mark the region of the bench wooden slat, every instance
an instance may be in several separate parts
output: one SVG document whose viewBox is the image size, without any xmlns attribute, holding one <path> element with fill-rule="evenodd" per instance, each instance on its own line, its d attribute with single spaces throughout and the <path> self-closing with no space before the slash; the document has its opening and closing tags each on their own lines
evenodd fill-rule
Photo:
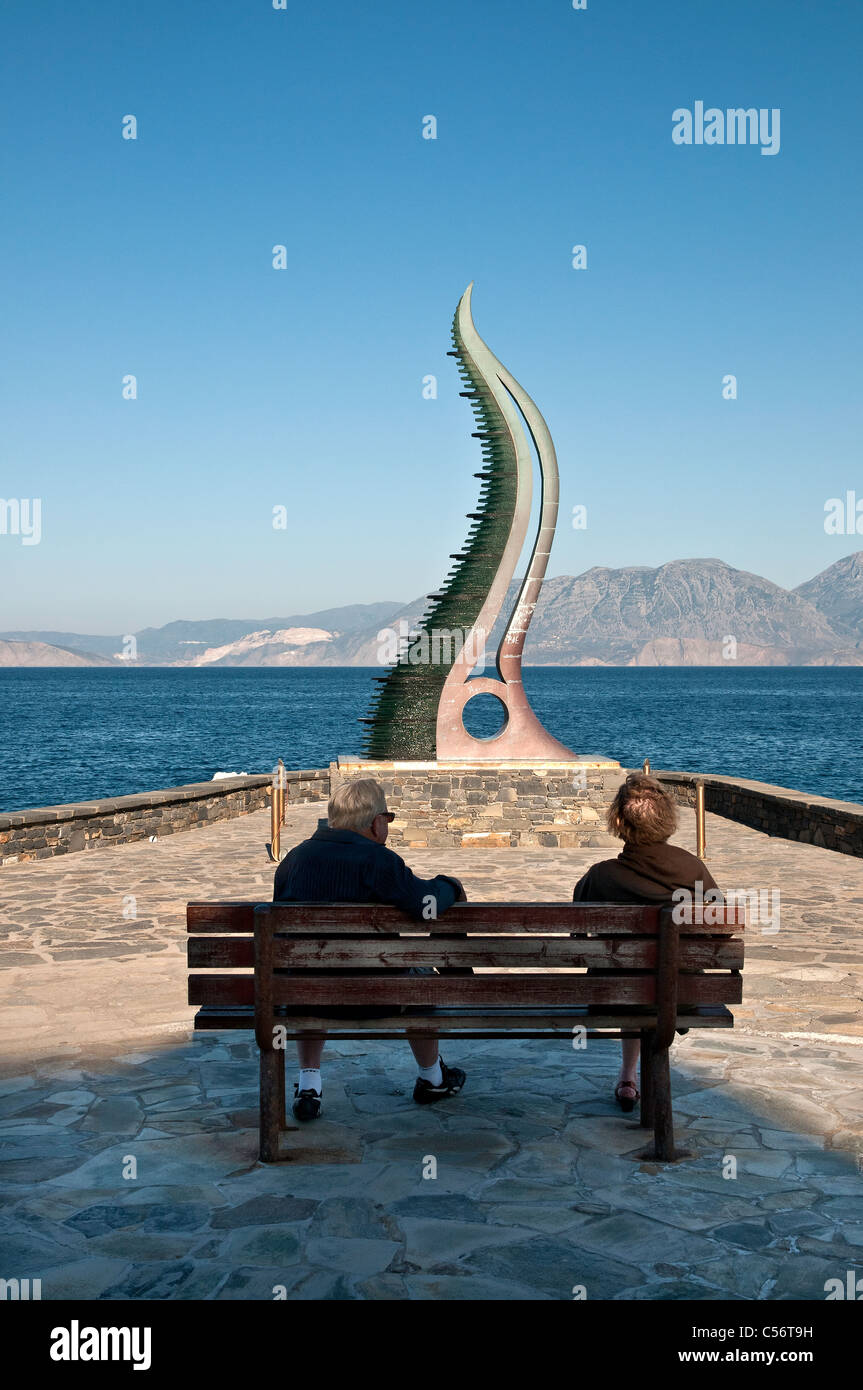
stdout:
<svg viewBox="0 0 863 1390">
<path fill-rule="evenodd" d="M 455 903 L 437 921 L 419 922 L 394 907 L 374 904 L 315 904 L 275 903 L 258 905 L 258 914 L 267 914 L 273 931 L 331 934 L 420 930 L 432 933 L 569 933 L 599 935 L 655 935 L 659 932 L 662 908 L 636 905 L 573 904 L 566 902 L 523 903 Z M 688 934 L 736 934 L 745 926 L 745 908 L 737 906 L 717 910 L 717 922 L 685 924 L 681 929 Z"/>
<path fill-rule="evenodd" d="M 254 912 L 259 903 L 251 902 L 191 902 L 187 904 L 186 915 L 187 931 L 191 933 L 198 932 L 221 932 L 254 933 Z"/>
<path fill-rule="evenodd" d="M 255 909 L 275 917 L 274 930 L 320 932 L 336 934 L 356 932 L 391 933 L 410 929 L 434 932 L 570 932 L 609 935 L 655 935 L 659 928 L 660 909 L 635 905 L 605 905 L 558 903 L 480 903 L 454 904 L 437 922 L 420 923 L 396 908 L 375 904 L 206 903 L 198 902 L 187 904 L 187 932 L 198 933 L 253 934 Z M 738 906 L 717 912 L 717 923 L 683 925 L 684 932 L 699 934 L 728 934 L 741 930 L 745 924 L 745 908 Z"/>
<path fill-rule="evenodd" d="M 638 1033 L 641 1029 L 656 1027 L 657 1015 L 648 1009 L 629 1014 L 613 1008 L 599 1014 L 575 1007 L 537 1013 L 526 1009 L 502 1009 L 444 1008 L 428 1011 L 428 1015 L 399 1015 L 352 1021 L 343 1017 L 329 1017 L 324 1014 L 293 1019 L 284 1007 L 276 1012 L 276 1021 L 285 1026 L 288 1039 L 325 1027 L 333 1036 L 346 1037 L 404 1038 L 406 1026 L 414 1031 L 426 1025 L 429 1032 L 438 1032 L 445 1037 L 500 1037 L 502 1028 L 519 1036 L 560 1037 L 570 1035 L 575 1026 L 585 1026 L 590 1037 L 598 1029 L 615 1029 Z M 201 1007 L 195 1018 L 195 1030 L 250 1029 L 255 1021 L 252 1006 L 223 1007 L 209 1005 Z M 733 1028 L 733 1015 L 722 1005 L 707 1005 L 679 1014 L 680 1028 Z"/>
<path fill-rule="evenodd" d="M 404 937 L 383 943 L 380 938 L 274 938 L 274 963 L 277 968 L 433 967 L 584 968 L 591 966 L 656 969 L 657 947 L 656 940 L 624 937 L 574 939 L 562 937 L 476 937 L 456 942 L 439 937 Z M 224 936 L 209 938 L 191 938 L 188 943 L 189 968 L 254 968 L 254 944 L 252 938 Z M 732 937 L 717 941 L 696 938 L 681 938 L 680 968 L 685 969 L 741 969 L 744 961 L 743 941 Z"/>
<path fill-rule="evenodd" d="M 254 1030 L 254 1006 L 217 1006 L 207 1005 L 199 1008 L 194 1017 L 194 1031 L 241 1030 Z"/>
<path fill-rule="evenodd" d="M 616 972 L 608 976 L 563 974 L 556 977 L 542 973 L 484 974 L 467 977 L 398 977 L 340 978 L 312 977 L 302 982 L 302 994 L 298 997 L 296 977 L 276 976 L 273 982 L 274 1003 L 313 1005 L 319 1002 L 349 1005 L 353 1002 L 437 1006 L 463 1003 L 511 1005 L 560 1004 L 653 1004 L 656 999 L 656 977 L 652 973 L 628 977 Z M 686 976 L 685 994 L 679 996 L 687 1003 L 738 1003 L 741 999 L 742 976 L 730 973 L 726 974 Z"/>
<path fill-rule="evenodd" d="M 445 933 L 479 931 L 489 933 L 596 931 L 655 934 L 659 928 L 659 909 L 624 906 L 611 908 L 565 903 L 484 903 L 454 904 L 436 921 L 417 921 L 396 908 L 374 904 L 270 904 L 257 910 L 267 913 L 274 931 L 306 931 L 337 934 L 354 932 L 416 930 Z"/>
<path fill-rule="evenodd" d="M 604 977 L 570 974 L 555 977 L 545 973 L 486 974 L 455 978 L 442 976 L 406 977 L 369 974 L 364 977 L 293 977 L 277 974 L 272 982 L 274 1004 L 314 1005 L 394 1005 L 442 1006 L 448 1004 L 529 1005 L 604 1004 L 653 1004 L 656 1000 L 656 977 L 652 974 L 625 976 L 615 972 Z M 254 1003 L 254 976 L 220 974 L 189 976 L 189 1004 L 241 1005 Z M 730 974 L 684 976 L 681 980 L 681 1000 L 686 1004 L 737 1003 L 741 1000 L 742 976 Z"/>
</svg>

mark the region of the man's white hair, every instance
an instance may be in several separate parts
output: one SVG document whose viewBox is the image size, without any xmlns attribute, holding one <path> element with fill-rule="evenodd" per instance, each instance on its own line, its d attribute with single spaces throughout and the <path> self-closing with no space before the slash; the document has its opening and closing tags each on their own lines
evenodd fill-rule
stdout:
<svg viewBox="0 0 863 1390">
<path fill-rule="evenodd" d="M 369 778 L 344 781 L 337 787 L 328 803 L 328 828 L 361 831 L 369 829 L 376 815 L 387 812 L 386 799 L 383 790 L 377 781 Z"/>
</svg>

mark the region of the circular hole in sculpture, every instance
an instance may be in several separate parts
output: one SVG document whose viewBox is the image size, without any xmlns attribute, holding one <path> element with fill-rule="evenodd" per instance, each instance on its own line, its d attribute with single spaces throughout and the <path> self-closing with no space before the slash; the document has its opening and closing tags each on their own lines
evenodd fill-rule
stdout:
<svg viewBox="0 0 863 1390">
<path fill-rule="evenodd" d="M 483 692 L 475 695 L 467 702 L 462 711 L 462 720 L 466 732 L 475 738 L 484 739 L 494 738 L 502 732 L 508 720 L 508 712 L 505 704 L 499 697 L 488 692 Z"/>
</svg>

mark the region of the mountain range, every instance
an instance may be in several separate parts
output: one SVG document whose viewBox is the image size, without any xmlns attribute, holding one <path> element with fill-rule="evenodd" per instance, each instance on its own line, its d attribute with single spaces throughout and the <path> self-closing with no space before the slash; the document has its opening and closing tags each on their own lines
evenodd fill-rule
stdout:
<svg viewBox="0 0 863 1390">
<path fill-rule="evenodd" d="M 658 567 L 593 568 L 578 577 L 562 576 L 545 581 L 525 644 L 526 665 L 863 665 L 863 551 L 844 557 L 798 588 L 789 591 L 759 576 L 732 567 L 718 559 L 677 560 Z M 0 666 L 135 665 L 150 666 L 383 666 L 393 657 L 377 634 L 388 628 L 403 636 L 418 623 L 427 605 L 426 596 L 404 606 L 396 602 L 353 605 L 279 618 L 179 621 L 134 633 L 135 661 L 123 655 L 131 647 L 127 636 L 102 636 L 46 631 L 0 633 Z"/>
</svg>

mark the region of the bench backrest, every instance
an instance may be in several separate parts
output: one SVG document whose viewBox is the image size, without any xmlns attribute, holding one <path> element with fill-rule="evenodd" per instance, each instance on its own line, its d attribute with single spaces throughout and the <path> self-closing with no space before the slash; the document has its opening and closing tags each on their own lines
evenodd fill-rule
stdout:
<svg viewBox="0 0 863 1390">
<path fill-rule="evenodd" d="M 449 1007 L 654 1006 L 667 1032 L 681 1005 L 692 1007 L 740 1003 L 745 907 L 704 906 L 704 920 L 678 924 L 671 910 L 658 907 L 560 903 L 470 903 L 453 905 L 438 921 L 418 922 L 395 908 L 371 904 L 189 903 L 187 913 L 189 966 L 194 972 L 189 979 L 189 1002 L 212 1010 L 246 1008 L 256 1003 L 255 968 L 257 963 L 259 1005 L 270 1011 L 281 1006 L 316 1005 L 324 1015 L 330 1005 L 411 1005 L 422 1008 Z M 394 971 L 429 966 L 453 970 L 474 967 L 478 975 L 403 976 Z M 310 969 L 320 973 L 302 976 L 280 972 Z M 345 969 L 363 971 L 362 977 L 336 974 Z M 572 974 L 587 967 L 599 973 Z"/>
</svg>

